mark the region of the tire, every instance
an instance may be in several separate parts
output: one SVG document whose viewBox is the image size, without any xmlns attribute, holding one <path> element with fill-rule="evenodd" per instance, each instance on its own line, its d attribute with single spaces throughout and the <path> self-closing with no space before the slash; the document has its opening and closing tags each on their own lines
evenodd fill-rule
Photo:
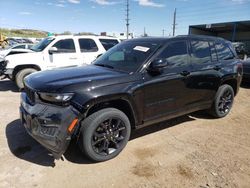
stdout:
<svg viewBox="0 0 250 188">
<path fill-rule="evenodd" d="M 27 69 L 23 69 L 18 72 L 15 77 L 15 81 L 17 86 L 18 86 L 19 89 L 23 89 L 24 87 L 24 78 L 30 74 L 35 72 L 38 70 L 31 68 L 25 68 Z"/>
<path fill-rule="evenodd" d="M 234 99 L 234 92 L 233 88 L 229 85 L 225 84 L 225 85 L 220 86 L 217 92 L 212 106 L 210 110 L 210 114 L 215 117 L 217 118 L 221 118 L 226 116 L 230 111 L 232 107 Z"/>
<path fill-rule="evenodd" d="M 115 157 L 123 150 L 127 143 L 130 137 L 131 129 L 130 122 L 128 118 L 124 113 L 117 109 L 113 108 L 106 108 L 96 112 L 89 116 L 82 122 L 81 131 L 81 136 L 79 142 L 78 142 L 81 150 L 86 157 L 95 162 L 100 162 L 109 160 Z M 111 123 L 109 122 L 111 118 Z M 117 144 L 114 143 L 117 142 Z"/>
</svg>

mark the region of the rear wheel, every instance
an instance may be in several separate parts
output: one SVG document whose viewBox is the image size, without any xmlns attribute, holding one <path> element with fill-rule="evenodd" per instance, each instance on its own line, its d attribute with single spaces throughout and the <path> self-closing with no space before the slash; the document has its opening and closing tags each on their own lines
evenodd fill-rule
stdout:
<svg viewBox="0 0 250 188">
<path fill-rule="evenodd" d="M 225 85 L 220 86 L 216 94 L 216 96 L 212 107 L 210 110 L 210 114 L 214 116 L 214 117 L 221 118 L 226 116 L 230 111 L 232 107 L 234 99 L 234 92 L 233 88 L 229 85 L 225 84 Z"/>
<path fill-rule="evenodd" d="M 85 119 L 82 124 L 81 133 L 81 139 L 79 142 L 80 148 L 85 155 L 90 159 L 97 162 L 105 161 L 113 158 L 119 154 L 123 149 L 126 145 L 129 139 L 131 130 L 130 122 L 128 118 L 124 113 L 117 109 L 113 108 L 108 108 L 101 110 L 94 113 Z"/>
<path fill-rule="evenodd" d="M 15 79 L 16 85 L 19 86 L 17 87 L 21 89 L 24 88 L 24 78 L 30 74 L 35 72 L 38 70 L 31 68 L 27 68 L 25 69 L 20 70 L 17 74 L 16 73 Z"/>
</svg>

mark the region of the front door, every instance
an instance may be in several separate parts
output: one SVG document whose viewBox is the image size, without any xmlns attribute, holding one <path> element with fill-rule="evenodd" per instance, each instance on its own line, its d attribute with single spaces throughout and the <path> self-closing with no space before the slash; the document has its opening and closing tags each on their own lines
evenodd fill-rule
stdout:
<svg viewBox="0 0 250 188">
<path fill-rule="evenodd" d="M 49 58 L 48 60 L 49 64 L 48 63 L 49 68 L 67 67 L 71 67 L 79 65 L 80 60 L 78 55 L 77 54 L 75 46 L 73 39 L 63 39 L 58 41 L 51 47 L 54 47 L 58 50 L 48 54 Z"/>
<path fill-rule="evenodd" d="M 144 91 L 144 122 L 150 121 L 161 117 L 170 114 L 175 114 L 184 109 L 187 102 L 187 98 L 189 98 L 189 90 L 187 86 L 188 84 L 189 75 L 191 68 L 189 61 L 189 57 L 187 43 L 185 40 L 175 41 L 169 43 L 155 59 L 167 59 L 168 65 L 162 69 L 161 73 L 156 75 L 149 72 L 147 72 L 145 76 Z"/>
</svg>

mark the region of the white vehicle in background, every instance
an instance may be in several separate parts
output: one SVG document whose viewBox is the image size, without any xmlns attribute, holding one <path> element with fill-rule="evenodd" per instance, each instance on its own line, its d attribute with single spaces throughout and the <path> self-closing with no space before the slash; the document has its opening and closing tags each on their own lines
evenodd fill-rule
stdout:
<svg viewBox="0 0 250 188">
<path fill-rule="evenodd" d="M 0 51 L 0 58 L 3 58 L 7 56 L 7 55 L 11 55 L 21 53 L 33 52 L 32 51 L 31 49 L 30 51 L 31 47 L 35 44 L 26 43 L 28 44 L 23 43 L 21 44 L 17 44 L 13 46 L 11 46 L 8 48 L 4 49 Z"/>
<path fill-rule="evenodd" d="M 115 45 L 120 42 L 118 39 L 112 37 L 100 36 L 91 36 L 84 35 L 82 36 L 65 35 L 61 36 L 55 36 L 46 38 L 41 41 L 30 49 L 34 52 L 28 53 L 11 55 L 6 57 L 2 65 L 0 65 L 0 75 L 4 75 L 14 81 L 19 88 L 24 88 L 23 81 L 26 76 L 34 72 L 44 70 L 66 67 L 80 66 L 85 64 L 89 64 L 102 54 L 107 50 Z"/>
</svg>

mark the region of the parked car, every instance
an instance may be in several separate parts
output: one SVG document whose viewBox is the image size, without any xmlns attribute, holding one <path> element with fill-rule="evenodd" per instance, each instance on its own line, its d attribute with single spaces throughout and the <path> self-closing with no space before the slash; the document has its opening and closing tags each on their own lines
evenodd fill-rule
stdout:
<svg viewBox="0 0 250 188">
<path fill-rule="evenodd" d="M 5 49 L 0 51 L 0 58 L 2 58 L 2 59 L 6 57 L 7 55 L 11 55 L 15 54 L 22 53 L 32 52 L 32 50 L 30 50 L 33 45 L 33 44 L 28 43 L 24 43 L 22 44 L 17 44 L 13 46 L 9 46 L 9 48 Z"/>
<path fill-rule="evenodd" d="M 110 37 L 96 36 L 79 36 L 66 35 L 62 36 L 50 37 L 44 39 L 40 42 L 31 48 L 35 53 L 31 53 L 19 54 L 8 56 L 5 59 L 4 65 L 1 71 L 5 73 L 2 73 L 12 80 L 16 82 L 16 84 L 19 88 L 23 88 L 23 81 L 24 77 L 34 72 L 44 70 L 65 67 L 79 66 L 85 64 L 89 64 L 99 56 L 104 53 L 107 49 L 116 44 L 120 42 L 118 39 Z M 102 45 L 102 40 L 105 40 L 105 45 Z M 112 44 L 107 47 L 107 42 Z"/>
<path fill-rule="evenodd" d="M 243 66 L 243 81 L 246 82 L 250 82 L 250 58 L 247 59 L 243 61 L 242 60 Z"/>
<path fill-rule="evenodd" d="M 93 161 L 105 161 L 113 158 L 121 152 L 127 143 L 132 129 L 136 129 L 196 111 L 201 110 L 208 110 L 214 117 L 221 118 L 229 113 L 233 105 L 234 97 L 237 93 L 242 79 L 242 65 L 231 45 L 223 39 L 203 36 L 182 36 L 173 38 L 148 38 L 134 39 L 122 42 L 104 54 L 90 65 L 81 67 L 46 71 L 29 75 L 25 80 L 25 91 L 21 95 L 21 121 L 30 135 L 53 153 L 56 159 L 60 158 L 67 148 L 72 138 L 76 137 L 83 153 Z"/>
</svg>

